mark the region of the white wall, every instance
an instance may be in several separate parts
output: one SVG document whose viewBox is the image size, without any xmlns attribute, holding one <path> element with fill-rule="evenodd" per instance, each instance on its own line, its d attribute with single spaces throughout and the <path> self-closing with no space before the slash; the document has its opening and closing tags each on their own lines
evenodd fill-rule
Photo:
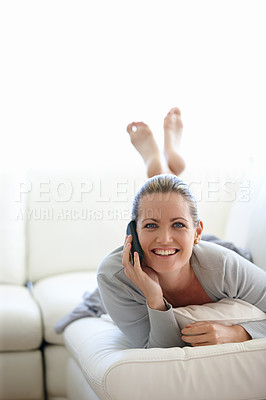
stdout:
<svg viewBox="0 0 266 400">
<path fill-rule="evenodd" d="M 265 46 L 266 30 L 264 8 L 265 0 L 168 0 L 162 1 L 154 0 L 70 1 L 52 0 L 40 1 L 2 0 L 0 4 L 0 84 L 1 130 L 0 167 L 14 168 L 43 167 L 74 167 L 87 166 L 102 162 L 107 166 L 116 164 L 122 166 L 125 162 L 141 163 L 141 159 L 131 147 L 125 130 L 127 123 L 133 120 L 143 120 L 152 126 L 160 144 L 163 118 L 171 106 L 176 105 L 181 107 L 185 127 L 183 148 L 188 165 L 223 165 L 244 164 L 248 158 L 262 153 L 266 125 L 265 118 L 266 69 Z"/>
</svg>

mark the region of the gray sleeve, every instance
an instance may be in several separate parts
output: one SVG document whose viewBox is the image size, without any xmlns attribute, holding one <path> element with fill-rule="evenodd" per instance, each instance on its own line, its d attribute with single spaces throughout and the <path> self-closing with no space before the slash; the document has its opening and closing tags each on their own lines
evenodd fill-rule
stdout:
<svg viewBox="0 0 266 400">
<path fill-rule="evenodd" d="M 168 309 L 164 311 L 151 310 L 146 303 L 146 300 L 142 293 L 135 289 L 133 284 L 127 279 L 122 269 L 116 274 L 107 273 L 110 266 L 111 267 L 110 263 L 118 261 L 108 257 L 103 260 L 98 271 L 97 279 L 100 292 L 105 308 L 112 319 L 120 329 L 130 340 L 134 348 L 151 348 L 155 347 L 166 348 L 179 346 L 182 347 L 185 345 L 181 338 L 180 330 L 171 306 L 167 305 Z M 122 265 L 120 260 L 120 266 Z"/>
<path fill-rule="evenodd" d="M 226 260 L 225 271 L 225 292 L 227 293 L 228 297 L 241 299 L 249 303 L 254 305 L 266 313 L 266 272 L 252 263 L 241 257 L 235 257 L 230 253 Z M 250 335 L 253 339 L 266 337 L 266 320 L 262 320 L 260 321 L 253 321 L 240 324 Z"/>
</svg>

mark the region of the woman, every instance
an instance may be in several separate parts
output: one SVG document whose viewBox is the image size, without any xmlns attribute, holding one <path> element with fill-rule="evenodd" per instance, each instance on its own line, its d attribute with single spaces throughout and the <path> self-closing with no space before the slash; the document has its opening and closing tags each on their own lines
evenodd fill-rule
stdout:
<svg viewBox="0 0 266 400">
<path fill-rule="evenodd" d="M 233 342 L 241 342 L 253 338 L 266 337 L 266 320 L 228 326 L 206 321 L 188 325 L 181 331 L 174 316 L 173 308 L 190 305 L 211 303 L 227 297 L 241 299 L 255 305 L 266 313 L 266 272 L 234 252 L 212 243 L 201 241 L 203 225 L 198 216 L 196 203 L 187 185 L 175 176 L 183 171 L 184 163 L 179 151 L 182 128 L 180 109 L 174 108 L 167 115 L 164 122 L 165 140 L 165 160 L 161 155 L 149 127 L 142 123 L 132 123 L 127 127 L 133 144 L 142 156 L 146 164 L 149 179 L 138 192 L 135 198 L 132 211 L 132 219 L 136 221 L 138 237 L 144 256 L 141 266 L 138 252 L 134 252 L 134 261 L 131 257 L 132 235 L 126 236 L 124 246 L 114 251 L 103 260 L 98 271 L 98 285 L 106 310 L 117 325 L 132 342 L 133 347 L 169 347 L 189 345 L 197 346 Z M 166 169 L 173 174 L 161 175 Z"/>
</svg>

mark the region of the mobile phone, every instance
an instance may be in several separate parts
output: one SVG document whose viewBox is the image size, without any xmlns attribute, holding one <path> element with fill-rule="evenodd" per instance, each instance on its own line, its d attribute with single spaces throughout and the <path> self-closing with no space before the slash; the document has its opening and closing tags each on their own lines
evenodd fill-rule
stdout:
<svg viewBox="0 0 266 400">
<path fill-rule="evenodd" d="M 128 225 L 127 227 L 126 234 L 128 235 L 132 235 L 132 239 L 131 254 L 132 262 L 134 265 L 134 252 L 137 252 L 139 256 L 140 262 L 140 264 L 142 264 L 143 256 L 143 251 L 140 244 L 137 233 L 136 228 L 136 223 L 133 219 Z"/>
</svg>

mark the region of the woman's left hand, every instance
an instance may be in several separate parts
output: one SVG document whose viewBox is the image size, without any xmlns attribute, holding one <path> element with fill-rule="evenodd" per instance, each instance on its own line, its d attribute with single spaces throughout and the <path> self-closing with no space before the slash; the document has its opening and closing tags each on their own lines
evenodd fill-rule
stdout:
<svg viewBox="0 0 266 400">
<path fill-rule="evenodd" d="M 189 343 L 193 346 L 202 346 L 219 344 L 228 343 L 233 343 L 246 341 L 251 339 L 250 335 L 247 332 L 242 326 L 238 325 L 228 326 L 221 324 L 208 321 L 202 322 L 197 322 L 193 324 L 189 325 L 182 329 L 182 341 Z"/>
</svg>

